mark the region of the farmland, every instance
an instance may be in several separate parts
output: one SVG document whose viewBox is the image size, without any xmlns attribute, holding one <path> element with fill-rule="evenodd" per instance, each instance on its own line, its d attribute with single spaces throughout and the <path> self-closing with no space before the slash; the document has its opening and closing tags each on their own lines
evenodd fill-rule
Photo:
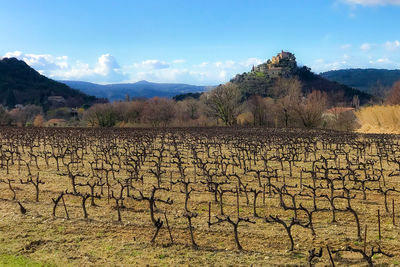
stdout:
<svg viewBox="0 0 400 267">
<path fill-rule="evenodd" d="M 396 265 L 400 263 L 399 241 L 400 219 L 399 201 L 400 151 L 399 137 L 395 135 L 366 135 L 314 130 L 279 130 L 260 128 L 188 128 L 142 129 L 2 128 L 0 134 L 0 263 L 34 265 L 192 265 L 329 265 L 333 262 L 338 266 L 383 264 Z"/>
</svg>

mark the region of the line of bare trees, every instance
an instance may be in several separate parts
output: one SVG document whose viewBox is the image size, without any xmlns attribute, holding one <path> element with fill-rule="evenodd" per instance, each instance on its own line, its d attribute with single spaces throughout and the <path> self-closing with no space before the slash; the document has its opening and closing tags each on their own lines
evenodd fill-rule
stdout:
<svg viewBox="0 0 400 267">
<path fill-rule="evenodd" d="M 198 99 L 189 97 L 181 101 L 176 101 L 164 98 L 155 98 L 147 100 L 136 100 L 126 101 L 109 104 L 97 104 L 85 112 L 83 118 L 89 126 L 113 126 L 117 124 L 121 126 L 145 125 L 152 126 L 201 126 L 224 125 L 230 126 L 239 124 L 244 125 L 278 127 L 331 128 L 348 130 L 356 127 L 354 114 L 342 114 L 332 117 L 323 117 L 327 109 L 337 103 L 332 103 L 327 94 L 319 91 L 312 91 L 306 94 L 301 91 L 302 85 L 297 78 L 280 78 L 275 83 L 270 97 L 263 97 L 257 94 L 245 99 L 237 84 L 227 83 L 219 86 L 210 91 L 205 93 Z"/>
</svg>

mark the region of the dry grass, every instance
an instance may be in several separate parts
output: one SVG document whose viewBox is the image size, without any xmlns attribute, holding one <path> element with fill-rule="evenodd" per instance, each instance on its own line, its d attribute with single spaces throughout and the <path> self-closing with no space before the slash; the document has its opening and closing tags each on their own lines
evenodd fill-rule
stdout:
<svg viewBox="0 0 400 267">
<path fill-rule="evenodd" d="M 391 105 L 393 106 L 385 105 L 386 106 L 378 105 L 364 107 L 357 111 L 356 115 L 362 127 L 357 132 L 364 133 L 377 133 L 396 134 L 400 134 L 400 105 Z"/>
<path fill-rule="evenodd" d="M 154 232 L 154 228 L 150 220 L 147 203 L 126 199 L 124 203 L 126 208 L 122 210 L 122 222 L 117 222 L 117 214 L 113 200 L 108 203 L 106 196 L 96 202 L 98 207 L 91 207 L 88 200 L 89 219 L 82 219 L 82 211 L 79 200 L 71 196 L 65 197 L 71 220 L 66 220 L 62 205 L 57 208 L 57 217 L 52 218 L 52 200 L 61 191 L 71 187 L 68 177 L 59 175 L 65 168 L 57 172 L 54 159 L 50 160 L 50 167 L 46 166 L 44 160 L 39 159 L 39 170 L 33 167 L 31 172 L 39 172 L 46 184 L 41 187 L 40 202 L 35 203 L 33 186 L 16 183 L 17 197 L 28 211 L 25 215 L 20 214 L 18 204 L 10 199 L 13 197 L 6 184 L 0 184 L 0 253 L 12 261 L 22 261 L 21 265 L 42 264 L 61 266 L 120 266 L 125 265 L 175 266 L 179 265 L 188 266 L 208 265 L 213 266 L 247 266 L 251 265 L 264 266 L 298 266 L 307 264 L 308 250 L 328 245 L 334 248 L 340 248 L 348 244 L 359 247 L 363 244 L 357 240 L 355 232 L 355 222 L 350 214 L 338 213 L 338 223 L 331 223 L 331 216 L 329 212 L 318 213 L 313 217 L 317 235 L 314 239 L 309 230 L 294 226 L 295 251 L 288 251 L 288 237 L 281 225 L 265 223 L 264 218 L 270 215 L 278 215 L 288 220 L 294 213 L 290 211 L 283 211 L 279 206 L 277 195 L 267 196 L 264 204 L 260 195 L 257 204 L 257 211 L 262 218 L 252 218 L 252 195 L 248 206 L 244 194 L 240 196 L 240 214 L 257 222 L 256 224 L 241 224 L 239 228 L 239 239 L 245 251 L 237 251 L 234 241 L 231 226 L 227 224 L 214 225 L 208 228 L 208 203 L 212 202 L 212 216 L 219 214 L 219 205 L 213 202 L 213 195 L 204 191 L 206 186 L 198 182 L 194 186 L 195 191 L 189 201 L 189 208 L 200 215 L 193 220 L 195 237 L 199 250 L 192 249 L 186 220 L 183 216 L 184 196 L 181 185 L 174 185 L 171 191 L 158 195 L 163 198 L 171 197 L 174 201 L 173 205 L 158 204 L 156 214 L 160 218 L 166 210 L 172 230 L 172 234 L 175 242 L 171 246 L 167 229 L 163 227 L 154 245 L 149 242 Z M 383 196 L 375 192 L 368 192 L 368 199 L 364 202 L 359 194 L 352 204 L 359 214 L 361 225 L 368 224 L 368 249 L 379 244 L 386 251 L 395 254 L 395 258 L 377 257 L 373 260 L 379 264 L 396 265 L 400 262 L 399 226 L 393 226 L 391 222 L 391 214 L 383 212 Z M 278 162 L 271 161 L 270 167 L 279 169 L 280 180 L 276 184 L 282 184 L 282 177 L 286 177 L 286 183 L 293 186 L 299 183 L 300 169 L 311 168 L 312 162 L 297 162 L 291 179 L 286 162 L 282 171 Z M 361 266 L 366 265 L 360 256 L 352 253 L 343 253 L 342 257 L 335 259 L 337 264 L 343 266 Z M 147 193 L 155 182 L 155 178 L 148 173 L 151 164 L 147 163 L 141 172 L 144 176 L 145 183 L 135 182 L 134 187 Z M 224 212 L 235 217 L 236 211 L 236 194 L 227 193 L 224 197 Z M 27 177 L 25 168 L 19 173 L 14 165 L 8 175 L 3 167 L 0 171 L 0 177 L 17 179 Z M 174 165 L 166 167 L 167 172 L 163 179 L 165 187 L 169 187 L 169 174 L 172 170 L 174 181 L 178 176 L 178 171 Z M 378 241 L 376 214 L 378 208 L 381 209 L 383 239 Z M 241 175 L 244 182 L 255 188 L 257 184 L 253 174 L 237 171 Z M 320 266 L 330 265 L 326 252 L 319 261 Z M 396 176 L 387 179 L 388 186 L 399 186 Z M 187 175 L 194 181 L 194 168 L 188 163 Z M 309 198 L 299 197 L 300 202 L 307 206 L 311 206 L 312 202 Z M 311 184 L 311 176 L 304 175 L 303 184 Z M 115 179 L 121 179 L 127 176 L 125 172 L 118 172 Z M 387 174 L 396 167 L 392 165 L 384 165 Z M 319 207 L 330 207 L 326 201 L 319 200 Z M 228 156 L 231 148 L 224 145 L 222 151 Z M 89 173 L 88 162 L 92 159 L 90 155 L 85 163 L 85 171 Z M 262 168 L 263 162 L 257 158 L 257 165 L 252 168 Z M 338 200 L 337 207 L 345 207 L 345 201 Z M 305 219 L 305 215 L 300 213 L 300 218 Z M 167 156 L 166 163 L 172 159 Z M 203 177 L 195 176 L 198 181 Z M 317 145 L 322 150 L 322 143 Z M 217 152 L 216 148 L 210 152 Z"/>
</svg>

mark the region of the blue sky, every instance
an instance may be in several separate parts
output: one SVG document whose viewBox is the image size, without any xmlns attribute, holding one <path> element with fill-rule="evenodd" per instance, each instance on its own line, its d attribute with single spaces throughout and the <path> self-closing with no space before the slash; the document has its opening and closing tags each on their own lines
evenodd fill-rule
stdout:
<svg viewBox="0 0 400 267">
<path fill-rule="evenodd" d="M 46 76 L 56 79 L 80 80 L 102 83 L 131 82 L 145 79 L 156 82 L 177 82 L 210 85 L 226 82 L 236 74 L 251 70 L 251 66 L 265 61 L 283 49 L 295 53 L 299 64 L 309 66 L 315 72 L 354 67 L 400 69 L 400 0 L 203 0 L 149 0 L 145 1 L 125 0 L 55 0 L 0 0 L 0 56 L 7 57 L 14 56 L 23 60 Z"/>
</svg>

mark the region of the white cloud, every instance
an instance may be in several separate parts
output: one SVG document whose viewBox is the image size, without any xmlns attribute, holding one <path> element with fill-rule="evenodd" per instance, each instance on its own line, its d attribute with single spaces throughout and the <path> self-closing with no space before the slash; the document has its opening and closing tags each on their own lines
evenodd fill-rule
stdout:
<svg viewBox="0 0 400 267">
<path fill-rule="evenodd" d="M 245 67 L 250 67 L 254 65 L 255 66 L 259 65 L 263 63 L 263 60 L 256 58 L 249 58 L 243 61 L 239 64 Z"/>
<path fill-rule="evenodd" d="M 223 62 L 219 61 L 214 63 L 214 66 L 220 69 L 232 68 L 236 67 L 236 65 L 235 61 L 231 60 L 228 60 Z"/>
<path fill-rule="evenodd" d="M 175 64 L 182 64 L 186 62 L 186 60 L 182 59 L 177 59 L 172 62 Z"/>
<path fill-rule="evenodd" d="M 132 74 L 132 81 L 145 80 L 156 82 L 184 83 L 198 84 L 202 84 L 210 82 L 209 75 L 210 74 L 202 72 L 196 71 L 192 71 L 187 69 L 169 68 L 163 69 L 156 69 L 145 71 L 140 71 Z"/>
<path fill-rule="evenodd" d="M 367 55 L 363 53 L 345 54 L 340 57 L 329 60 L 321 58 L 315 60 L 310 66 L 314 72 L 322 72 L 332 70 L 344 69 L 349 68 L 375 68 L 396 69 L 400 68 L 400 57 L 395 53 L 389 53 L 385 52 L 382 46 L 376 45 L 376 54 L 374 50 L 374 55 Z"/>
<path fill-rule="evenodd" d="M 242 61 L 236 62 L 232 60 L 228 60 L 221 62 L 223 61 L 218 61 L 212 64 L 217 68 L 222 69 L 240 69 L 249 68 L 254 65 L 256 65 L 255 66 L 263 63 L 263 60 L 256 58 L 249 58 Z M 205 63 L 201 63 L 200 66 L 206 67 L 210 64 L 207 62 L 203 62 Z"/>
<path fill-rule="evenodd" d="M 216 84 L 223 83 L 234 77 L 238 72 L 249 71 L 250 65 L 261 63 L 259 59 L 251 58 L 238 62 L 232 60 L 210 63 L 212 62 L 204 62 L 198 65 L 194 64 L 186 67 L 181 67 L 186 61 L 182 59 L 173 60 L 171 63 L 156 59 L 150 59 L 139 62 L 129 66 L 120 66 L 115 58 L 109 54 L 104 54 L 99 56 L 95 64 L 91 64 L 81 61 L 72 61 L 66 56 L 56 56 L 48 54 L 29 54 L 18 51 L 5 53 L 4 57 L 15 57 L 22 60 L 42 74 L 48 77 L 59 80 L 78 80 L 102 83 L 125 82 L 132 82 L 140 80 L 147 80 L 157 82 L 166 82 L 200 84 L 207 84 L 211 85 Z"/>
<path fill-rule="evenodd" d="M 390 59 L 386 57 L 382 57 L 375 60 L 373 60 L 373 59 L 369 61 L 370 66 L 378 68 L 392 69 L 396 69 L 400 68 L 400 60 L 392 59 Z"/>
<path fill-rule="evenodd" d="M 352 46 L 351 44 L 344 44 L 340 46 L 341 49 L 346 50 L 350 49 Z"/>
<path fill-rule="evenodd" d="M 387 58 L 380 58 L 376 60 L 370 60 L 369 63 L 373 65 L 376 65 L 389 64 L 393 62 Z"/>
<path fill-rule="evenodd" d="M 372 47 L 373 46 L 369 43 L 363 43 L 360 47 L 361 50 L 365 52 L 370 50 Z"/>
<path fill-rule="evenodd" d="M 340 69 L 347 68 L 349 67 L 348 58 L 349 60 L 350 56 L 346 54 L 344 54 L 341 59 L 330 61 L 320 58 L 315 60 L 312 64 L 311 67 L 312 71 L 317 72 L 321 72 Z"/>
<path fill-rule="evenodd" d="M 371 6 L 376 6 L 395 5 L 400 5 L 400 0 L 343 0 L 345 4 L 346 3 L 352 5 Z"/>
<path fill-rule="evenodd" d="M 381 58 L 376 61 L 379 63 L 390 63 L 391 61 L 387 58 Z"/>
<path fill-rule="evenodd" d="M 384 47 L 388 50 L 395 50 L 399 48 L 400 48 L 400 41 L 396 40 L 394 41 L 387 41 L 384 45 Z"/>
<path fill-rule="evenodd" d="M 96 64 L 92 68 L 89 64 L 82 62 L 78 61 L 66 71 L 60 70 L 54 72 L 49 76 L 57 79 L 78 80 L 97 82 L 103 83 L 104 82 L 119 82 L 129 80 L 129 75 L 123 71 L 116 60 L 112 55 L 108 54 L 102 54 L 98 59 Z"/>
<path fill-rule="evenodd" d="M 214 85 L 227 82 L 230 79 L 234 77 L 235 73 L 222 69 L 219 70 L 214 68 L 205 70 L 204 71 L 198 70 L 194 70 L 174 68 L 169 68 L 167 69 L 162 69 L 146 71 L 137 72 L 132 74 L 132 81 L 145 80 L 156 82 L 183 83 L 203 85 Z"/>
<path fill-rule="evenodd" d="M 68 68 L 68 57 L 66 56 L 54 57 L 53 55 L 47 54 L 27 54 L 20 51 L 16 51 L 12 52 L 8 52 L 3 56 L 8 58 L 13 57 L 25 61 L 26 63 L 40 72 L 46 73 L 46 71 L 47 71 L 60 68 L 60 69 L 64 69 Z"/>
<path fill-rule="evenodd" d="M 135 63 L 134 66 L 135 68 L 156 69 L 162 69 L 171 67 L 169 65 L 169 64 L 164 61 L 162 61 L 154 59 L 149 59 L 151 60 L 147 60 L 140 62 L 142 63 Z"/>
<path fill-rule="evenodd" d="M 8 52 L 2 57 L 6 58 L 10 58 L 14 57 L 20 59 L 23 54 L 21 51 L 15 51 L 13 52 Z"/>
<path fill-rule="evenodd" d="M 98 58 L 98 62 L 97 65 L 93 71 L 98 74 L 103 75 L 105 76 L 114 71 L 116 71 L 121 68 L 120 67 L 114 57 L 113 57 L 109 54 L 103 54 Z"/>
<path fill-rule="evenodd" d="M 112 55 L 108 54 L 100 55 L 95 63 L 91 64 L 81 61 L 73 61 L 67 56 L 56 56 L 48 54 L 27 54 L 20 51 L 5 53 L 5 57 L 16 57 L 24 61 L 39 72 L 48 77 L 59 80 L 78 80 L 101 83 L 130 82 L 134 82 L 140 80 L 146 80 L 154 82 L 188 83 L 193 84 L 213 85 L 227 82 L 237 74 L 249 71 L 253 65 L 259 65 L 264 61 L 254 57 L 236 61 L 232 60 L 219 61 L 215 62 L 203 62 L 196 64 L 190 64 L 182 59 L 178 59 L 168 62 L 157 59 L 148 59 L 130 65 L 120 66 L 116 59 Z"/>
<path fill-rule="evenodd" d="M 325 55 L 331 59 L 324 58 L 320 58 L 309 64 L 315 72 L 321 72 L 331 70 L 347 68 L 375 68 L 398 69 L 400 68 L 400 40 L 389 41 L 380 43 L 365 42 L 359 46 L 359 50 L 353 49 L 346 51 L 344 55 L 335 58 L 330 55 Z"/>
<path fill-rule="evenodd" d="M 147 80 L 155 82 L 173 82 L 197 84 L 214 85 L 227 82 L 237 74 L 247 71 L 250 71 L 252 65 L 257 65 L 263 62 L 261 59 L 255 58 L 250 58 L 240 61 L 229 60 L 212 62 L 202 62 L 198 64 L 193 64 L 184 68 L 181 68 L 167 62 L 163 62 L 171 67 L 167 68 L 144 68 L 143 63 L 149 60 L 142 61 L 142 63 L 137 63 L 133 64 L 133 70 L 131 78 L 132 81 L 143 80 Z"/>
<path fill-rule="evenodd" d="M 228 79 L 228 73 L 224 70 L 223 70 L 219 72 L 218 75 L 220 79 L 224 81 Z"/>
<path fill-rule="evenodd" d="M 127 74 L 122 71 L 118 63 L 112 55 L 108 54 L 104 54 L 99 57 L 95 66 L 91 67 L 89 64 L 78 61 L 70 65 L 68 56 L 55 56 L 48 54 L 28 54 L 18 51 L 5 53 L 4 57 L 15 57 L 26 62 L 30 66 L 42 74 L 54 79 L 60 79 L 81 80 L 99 82 L 117 82 L 127 80 L 128 78 Z"/>
<path fill-rule="evenodd" d="M 209 65 L 209 62 L 203 62 L 198 65 L 195 65 L 195 67 L 205 68 L 206 67 Z"/>
</svg>

